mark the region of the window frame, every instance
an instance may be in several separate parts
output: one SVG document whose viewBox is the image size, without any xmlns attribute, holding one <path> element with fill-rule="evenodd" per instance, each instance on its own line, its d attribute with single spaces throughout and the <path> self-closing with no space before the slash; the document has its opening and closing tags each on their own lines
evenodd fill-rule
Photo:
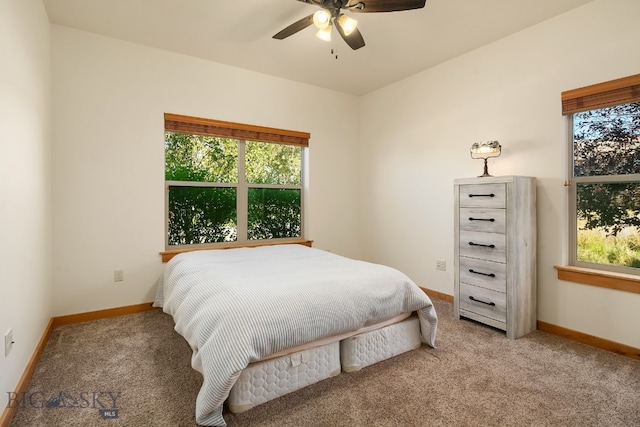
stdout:
<svg viewBox="0 0 640 427">
<path fill-rule="evenodd" d="M 209 248 L 220 248 L 250 246 L 257 246 L 266 244 L 297 243 L 310 244 L 305 238 L 305 187 L 306 177 L 307 151 L 310 137 L 310 133 L 271 128 L 174 114 L 164 113 L 165 123 L 164 132 L 171 132 L 212 136 L 236 140 L 238 144 L 238 182 L 234 183 L 203 182 L 195 181 L 164 181 L 165 189 L 164 218 L 164 241 L 165 251 L 161 253 L 165 262 L 165 258 L 181 252 Z M 188 187 L 236 188 L 237 230 L 237 240 L 232 242 L 219 242 L 178 245 L 169 245 L 169 187 L 173 185 Z M 248 240 L 247 236 L 248 224 L 248 192 L 250 188 L 262 188 L 295 189 L 300 191 L 300 236 L 257 240 Z M 248 141 L 275 144 L 297 146 L 301 148 L 300 168 L 301 178 L 300 185 L 282 184 L 258 184 L 246 182 L 245 150 Z"/>
<path fill-rule="evenodd" d="M 595 176 L 579 177 L 574 176 L 573 117 L 575 113 L 630 103 L 640 101 L 640 74 L 635 75 L 563 92 L 561 96 L 562 106 L 562 114 L 567 116 L 567 163 L 568 171 L 566 185 L 569 189 L 568 193 L 569 259 L 569 266 L 555 266 L 558 272 L 558 279 L 621 290 L 640 294 L 640 269 L 635 268 L 585 262 L 577 260 L 577 187 L 579 183 L 636 182 L 640 181 L 640 174 Z"/>
</svg>

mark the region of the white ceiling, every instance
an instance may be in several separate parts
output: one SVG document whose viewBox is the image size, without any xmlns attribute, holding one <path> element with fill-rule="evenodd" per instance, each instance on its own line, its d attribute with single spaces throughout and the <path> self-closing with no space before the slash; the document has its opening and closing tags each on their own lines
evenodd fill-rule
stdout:
<svg viewBox="0 0 640 427">
<path fill-rule="evenodd" d="M 424 9 L 388 13 L 350 14 L 359 21 L 358 25 L 367 45 L 354 52 L 334 32 L 334 41 L 330 43 L 321 41 L 315 37 L 312 26 L 284 40 L 276 40 L 271 37 L 286 26 L 315 11 L 317 7 L 293 0 L 44 0 L 50 21 L 57 24 L 209 60 L 351 94 L 362 95 L 580 6 L 593 0 L 428 0 Z M 332 47 L 336 50 L 338 58 L 331 54 Z"/>
</svg>

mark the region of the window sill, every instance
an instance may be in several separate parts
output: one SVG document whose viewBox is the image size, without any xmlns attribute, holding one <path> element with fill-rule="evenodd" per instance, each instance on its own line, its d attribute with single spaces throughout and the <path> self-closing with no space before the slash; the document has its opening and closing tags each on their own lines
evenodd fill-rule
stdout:
<svg viewBox="0 0 640 427">
<path fill-rule="evenodd" d="M 613 289 L 633 293 L 640 293 L 640 277 L 634 275 L 604 271 L 579 267 L 569 266 L 553 266 L 557 271 L 557 278 L 561 280 Z"/>
<path fill-rule="evenodd" d="M 253 247 L 286 244 L 300 244 L 311 247 L 313 241 L 301 239 L 299 240 L 289 240 L 271 241 L 273 242 L 265 241 L 251 243 L 247 242 L 243 243 L 235 243 L 207 246 L 200 246 L 191 248 L 189 247 L 178 249 L 174 249 L 161 252 L 162 262 L 165 263 L 172 259 L 176 255 L 181 253 L 202 250 L 208 250 L 227 249 L 245 247 Z"/>
</svg>

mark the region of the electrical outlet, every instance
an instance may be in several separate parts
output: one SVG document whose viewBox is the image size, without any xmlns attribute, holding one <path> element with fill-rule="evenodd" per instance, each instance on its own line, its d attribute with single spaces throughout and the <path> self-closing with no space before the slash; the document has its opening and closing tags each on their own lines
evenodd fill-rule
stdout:
<svg viewBox="0 0 640 427">
<path fill-rule="evenodd" d="M 5 357 L 7 357 L 11 350 L 14 343 L 12 329 L 9 329 L 5 334 Z"/>
<path fill-rule="evenodd" d="M 124 271 L 121 269 L 116 269 L 118 270 L 114 270 L 114 282 L 120 282 L 124 280 Z"/>
<path fill-rule="evenodd" d="M 446 271 L 446 262 L 445 260 L 437 259 L 436 262 L 436 269 L 442 271 Z"/>
</svg>

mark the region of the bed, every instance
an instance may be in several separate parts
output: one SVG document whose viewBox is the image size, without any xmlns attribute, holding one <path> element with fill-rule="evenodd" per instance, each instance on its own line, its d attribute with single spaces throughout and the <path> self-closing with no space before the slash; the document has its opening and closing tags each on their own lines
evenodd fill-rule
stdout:
<svg viewBox="0 0 640 427">
<path fill-rule="evenodd" d="M 203 375 L 203 384 L 196 401 L 196 421 L 202 425 L 224 426 L 223 405 L 243 371 L 251 365 L 292 354 L 297 358 L 292 364 L 301 363 L 306 351 L 336 344 L 354 336 L 361 336 L 404 319 L 412 313 L 417 317 L 422 342 L 434 347 L 437 328 L 437 317 L 432 303 L 427 295 L 403 273 L 386 266 L 354 260 L 303 245 L 287 244 L 251 248 L 193 251 L 175 256 L 166 266 L 158 286 L 155 304 L 173 317 L 176 331 L 185 338 L 192 350 L 192 367 Z"/>
</svg>

